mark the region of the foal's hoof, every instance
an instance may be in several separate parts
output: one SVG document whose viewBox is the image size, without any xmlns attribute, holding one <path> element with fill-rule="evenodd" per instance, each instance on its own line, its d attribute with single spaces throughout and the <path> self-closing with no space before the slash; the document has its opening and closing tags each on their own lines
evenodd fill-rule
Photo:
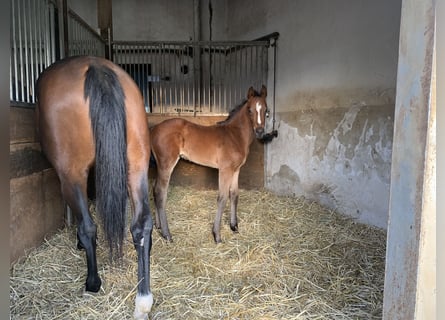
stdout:
<svg viewBox="0 0 445 320">
<path fill-rule="evenodd" d="M 216 244 L 222 243 L 221 237 L 215 234 L 217 233 L 213 232 L 212 231 L 214 239 L 214 240 Z"/>
<path fill-rule="evenodd" d="M 234 224 L 233 226 L 231 223 L 230 227 L 233 232 L 238 232 L 238 224 Z"/>
<path fill-rule="evenodd" d="M 170 243 L 174 241 L 173 240 L 170 234 L 166 235 L 168 236 L 162 235 L 165 240 Z"/>
<path fill-rule="evenodd" d="M 161 231 L 160 233 L 161 235 L 164 239 L 165 240 L 169 243 L 172 243 L 173 241 L 173 240 L 170 234 L 166 236 L 167 235 L 164 235 Z"/>
</svg>

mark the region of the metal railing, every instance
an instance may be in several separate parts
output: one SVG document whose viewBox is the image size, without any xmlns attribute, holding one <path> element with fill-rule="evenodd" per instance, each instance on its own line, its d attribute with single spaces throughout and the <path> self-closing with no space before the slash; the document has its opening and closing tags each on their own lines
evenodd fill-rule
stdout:
<svg viewBox="0 0 445 320">
<path fill-rule="evenodd" d="M 39 74 L 49 65 L 57 59 L 58 39 L 56 32 L 56 6 L 54 2 L 49 0 L 35 1 L 37 0 L 11 0 L 11 31 L 10 38 L 11 44 L 10 67 L 10 100 L 25 103 L 35 103 L 34 88 L 35 82 Z"/>
<path fill-rule="evenodd" d="M 105 42 L 94 29 L 93 29 L 71 10 L 67 8 L 59 8 L 57 3 L 64 3 L 51 0 L 11 0 L 11 31 L 10 38 L 11 44 L 10 67 L 10 100 L 17 104 L 29 105 L 35 103 L 35 83 L 40 73 L 51 64 L 67 55 L 86 55 L 105 56 Z M 67 19 L 63 19 L 65 9 L 67 13 Z"/>
<path fill-rule="evenodd" d="M 83 55 L 89 55 L 105 57 L 105 50 L 106 42 L 99 34 L 99 33 L 92 28 L 81 18 L 72 10 L 68 9 L 68 56 Z"/>
<path fill-rule="evenodd" d="M 142 92 L 147 112 L 167 114 L 184 115 L 226 114 L 245 99 L 249 87 L 253 86 L 258 89 L 267 82 L 270 50 L 275 62 L 277 32 L 252 41 L 231 41 L 215 42 L 211 41 L 139 42 L 117 41 L 108 44 L 108 54 L 114 62 L 123 67 L 135 80 Z M 35 101 L 35 83 L 40 73 L 53 62 L 66 56 L 81 55 L 105 56 L 106 43 L 97 32 L 66 6 L 66 1 L 46 0 L 11 0 L 10 100 L 16 104 L 33 105 Z"/>
<path fill-rule="evenodd" d="M 269 39 L 260 41 L 188 42 L 131 42 L 117 41 L 112 43 L 113 53 L 113 61 L 125 69 L 135 80 L 138 84 L 144 97 L 147 112 L 167 114 L 226 114 L 244 99 L 250 85 L 260 89 L 262 84 L 267 84 Z"/>
</svg>

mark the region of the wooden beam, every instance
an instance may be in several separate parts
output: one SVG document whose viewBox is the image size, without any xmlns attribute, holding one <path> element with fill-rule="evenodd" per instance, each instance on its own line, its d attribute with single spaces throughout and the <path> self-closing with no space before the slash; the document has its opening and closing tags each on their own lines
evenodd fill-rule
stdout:
<svg viewBox="0 0 445 320">
<path fill-rule="evenodd" d="M 97 0 L 98 25 L 100 32 L 101 35 L 104 39 L 111 40 L 113 39 L 112 34 L 113 34 L 112 29 L 113 31 L 112 24 L 112 0 Z M 110 34 L 109 35 L 108 30 L 110 30 Z"/>
</svg>

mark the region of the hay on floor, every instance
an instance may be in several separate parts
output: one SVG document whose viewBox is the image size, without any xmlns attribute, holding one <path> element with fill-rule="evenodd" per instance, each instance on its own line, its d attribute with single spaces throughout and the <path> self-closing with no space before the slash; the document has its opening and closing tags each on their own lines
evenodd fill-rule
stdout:
<svg viewBox="0 0 445 320">
<path fill-rule="evenodd" d="M 174 242 L 166 243 L 157 232 L 153 232 L 153 243 L 151 259 L 151 287 L 155 300 L 150 319 L 380 319 L 382 314 L 385 248 L 385 231 L 360 224 L 301 198 L 279 197 L 268 192 L 241 190 L 238 209 L 239 233 L 233 233 L 229 227 L 227 205 L 221 232 L 224 243 L 214 245 L 211 229 L 216 209 L 217 190 L 199 191 L 191 188 L 170 186 L 167 208 L 170 229 Z M 10 319 L 132 319 L 137 278 L 136 256 L 129 233 L 125 244 L 123 265 L 110 265 L 107 250 L 99 231 L 98 256 L 99 273 L 104 284 L 98 294 L 84 294 L 83 289 L 86 273 L 86 260 L 84 252 L 76 249 L 76 229 L 66 228 L 29 253 L 12 267 L 10 273 Z"/>
</svg>

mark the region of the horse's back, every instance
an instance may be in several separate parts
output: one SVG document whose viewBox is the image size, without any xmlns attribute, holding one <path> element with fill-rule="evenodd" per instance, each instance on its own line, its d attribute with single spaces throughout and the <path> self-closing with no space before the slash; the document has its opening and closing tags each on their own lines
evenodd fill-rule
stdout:
<svg viewBox="0 0 445 320">
<path fill-rule="evenodd" d="M 168 134 L 179 134 L 185 137 L 192 135 L 200 136 L 204 139 L 204 136 L 213 135 L 220 132 L 221 126 L 216 125 L 203 125 L 192 122 L 182 118 L 172 118 L 163 121 L 158 124 L 154 125 L 150 130 L 152 134 L 153 138 L 162 136 Z"/>
<path fill-rule="evenodd" d="M 78 108 L 75 104 L 78 101 L 85 103 L 84 90 L 84 81 L 86 77 L 87 71 L 90 67 L 105 67 L 111 69 L 117 76 L 126 94 L 127 103 L 125 108 L 133 108 L 145 111 L 143 104 L 142 96 L 138 87 L 131 77 L 120 67 L 109 60 L 103 58 L 91 56 L 76 56 L 57 61 L 43 71 L 37 82 L 37 95 L 39 103 L 41 109 L 52 108 Z M 65 100 L 57 103 L 62 97 Z"/>
<path fill-rule="evenodd" d="M 68 161 L 77 165 L 89 167 L 94 163 L 95 155 L 93 133 L 90 116 L 90 100 L 85 93 L 85 80 L 90 67 L 101 69 L 107 68 L 113 71 L 124 93 L 128 147 L 132 152 L 127 155 L 134 161 L 139 157 L 148 163 L 150 149 L 148 127 L 142 96 L 138 87 L 129 75 L 121 68 L 107 59 L 90 56 L 76 56 L 57 61 L 47 68 L 40 76 L 37 82 L 37 97 L 36 114 L 37 128 L 43 150 L 50 161 L 55 166 L 60 166 L 66 169 Z M 73 168 L 73 170 L 81 170 L 81 168 Z M 98 83 L 92 83 L 94 87 Z"/>
<path fill-rule="evenodd" d="M 202 125 L 180 118 L 173 118 L 165 120 L 151 128 L 151 140 L 152 150 L 156 157 L 166 159 L 168 163 L 179 157 L 183 158 L 195 163 L 209 167 L 218 168 L 220 163 L 221 153 L 228 150 L 221 148 L 230 148 L 231 144 L 224 142 L 227 137 L 224 131 L 224 127 L 219 125 Z"/>
</svg>

